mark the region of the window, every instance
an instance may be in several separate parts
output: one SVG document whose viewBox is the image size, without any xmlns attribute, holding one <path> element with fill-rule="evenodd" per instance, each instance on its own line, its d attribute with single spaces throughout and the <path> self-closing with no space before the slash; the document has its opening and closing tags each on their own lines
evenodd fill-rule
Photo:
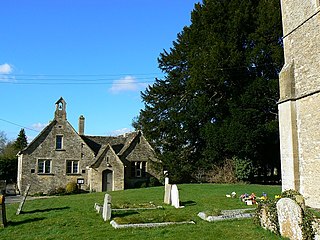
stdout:
<svg viewBox="0 0 320 240">
<path fill-rule="evenodd" d="M 131 162 L 131 176 L 134 177 L 145 177 L 146 175 L 146 162 L 136 161 L 138 162 Z"/>
<path fill-rule="evenodd" d="M 56 138 L 56 149 L 62 149 L 63 147 L 63 136 L 59 135 L 57 135 Z"/>
<path fill-rule="evenodd" d="M 38 162 L 38 173 L 42 174 L 46 174 L 51 173 L 51 160 L 49 160 L 39 159 Z"/>
<path fill-rule="evenodd" d="M 79 161 L 71 160 L 67 160 L 66 163 L 66 173 L 69 174 L 78 174 L 79 172 Z"/>
</svg>

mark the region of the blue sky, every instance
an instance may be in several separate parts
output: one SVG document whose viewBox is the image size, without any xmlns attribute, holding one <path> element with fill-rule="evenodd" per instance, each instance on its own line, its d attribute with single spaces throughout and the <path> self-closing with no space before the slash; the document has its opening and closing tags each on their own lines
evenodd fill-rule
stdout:
<svg viewBox="0 0 320 240">
<path fill-rule="evenodd" d="M 190 14 L 198 0 L 79 0 L 75 1 L 67 0 L 11 0 L 1 2 L 0 17 L 1 26 L 0 49 L 0 100 L 2 104 L 0 114 L 0 131 L 4 132 L 9 140 L 14 140 L 23 126 L 30 142 L 53 117 L 55 108 L 55 102 L 62 96 L 67 103 L 67 118 L 77 131 L 79 115 L 86 117 L 85 134 L 90 135 L 114 135 L 133 130 L 131 124 L 133 119 L 143 107 L 140 94 L 148 85 L 153 83 L 156 77 L 161 78 L 162 74 L 158 67 L 157 59 L 164 48 L 169 50 L 178 33 L 186 26 L 190 25 Z"/>
</svg>

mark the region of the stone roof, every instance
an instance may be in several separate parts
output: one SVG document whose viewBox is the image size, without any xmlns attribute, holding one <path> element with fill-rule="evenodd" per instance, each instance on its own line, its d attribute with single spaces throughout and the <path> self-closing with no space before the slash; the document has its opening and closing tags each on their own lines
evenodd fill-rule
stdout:
<svg viewBox="0 0 320 240">
<path fill-rule="evenodd" d="M 133 133 L 129 133 L 122 135 L 114 137 L 115 136 L 92 136 L 82 135 L 81 137 L 85 142 L 92 150 L 95 154 L 97 156 L 100 150 L 101 149 L 105 146 L 109 144 L 112 148 L 116 154 L 117 154 L 124 151 L 130 144 L 133 139 L 140 133 L 138 132 L 131 132 Z"/>
</svg>

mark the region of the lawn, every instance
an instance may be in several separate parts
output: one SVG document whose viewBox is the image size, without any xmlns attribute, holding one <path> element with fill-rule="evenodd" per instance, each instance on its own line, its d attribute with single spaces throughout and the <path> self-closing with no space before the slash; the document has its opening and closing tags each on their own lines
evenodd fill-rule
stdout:
<svg viewBox="0 0 320 240">
<path fill-rule="evenodd" d="M 108 222 L 104 222 L 102 218 L 94 209 L 94 203 L 103 203 L 104 193 L 96 193 L 62 196 L 45 199 L 27 200 L 21 214 L 17 216 L 15 214 L 18 204 L 7 204 L 7 218 L 9 225 L 4 229 L 0 229 L 0 239 L 16 240 L 41 239 L 158 239 L 259 239 L 283 239 L 253 224 L 253 219 L 231 220 L 216 222 L 207 222 L 200 219 L 197 215 L 199 211 L 212 211 L 228 209 L 248 208 L 253 206 L 246 206 L 236 198 L 228 198 L 224 196 L 234 191 L 239 195 L 243 193 L 255 193 L 258 197 L 265 191 L 270 198 L 281 192 L 281 188 L 277 186 L 255 185 L 182 184 L 178 185 L 181 205 L 186 207 L 179 209 L 163 204 L 164 187 L 145 188 L 111 192 L 113 208 L 136 206 L 145 206 L 151 203 L 157 206 L 163 206 L 163 209 L 125 212 L 114 212 L 111 218 L 123 223 L 130 222 L 179 221 L 188 221 L 192 220 L 197 224 L 175 225 L 155 228 L 125 229 L 114 229 Z"/>
</svg>

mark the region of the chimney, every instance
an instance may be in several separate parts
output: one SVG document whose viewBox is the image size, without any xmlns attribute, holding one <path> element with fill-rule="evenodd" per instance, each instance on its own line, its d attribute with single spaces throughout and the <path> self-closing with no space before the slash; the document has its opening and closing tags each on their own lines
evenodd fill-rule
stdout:
<svg viewBox="0 0 320 240">
<path fill-rule="evenodd" d="M 78 131 L 79 135 L 84 135 L 84 127 L 85 119 L 82 114 L 79 118 L 79 124 L 78 128 L 79 126 Z"/>
</svg>

